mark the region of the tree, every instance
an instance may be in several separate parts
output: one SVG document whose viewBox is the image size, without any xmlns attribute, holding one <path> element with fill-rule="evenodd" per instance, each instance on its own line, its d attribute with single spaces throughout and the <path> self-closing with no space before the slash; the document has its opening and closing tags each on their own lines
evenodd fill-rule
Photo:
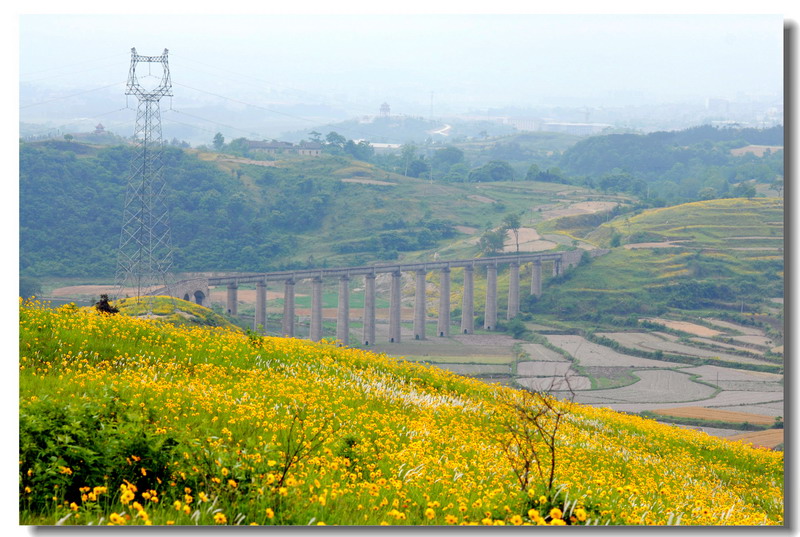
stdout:
<svg viewBox="0 0 800 537">
<path fill-rule="evenodd" d="M 322 143 L 321 137 L 321 133 L 316 131 L 311 131 L 308 133 L 311 137 L 313 142 L 320 143 Z"/>
<path fill-rule="evenodd" d="M 468 178 L 469 182 L 483 182 L 510 181 L 514 181 L 514 173 L 509 163 L 502 161 L 491 161 L 481 166 L 470 171 Z"/>
<path fill-rule="evenodd" d="M 222 134 L 223 133 L 217 132 L 214 137 L 213 140 L 213 146 L 217 151 L 221 151 L 222 150 L 224 146 L 225 140 Z"/>
<path fill-rule="evenodd" d="M 419 177 L 425 173 L 429 170 L 429 165 L 422 159 L 424 158 L 420 158 L 412 161 L 408 167 L 406 175 L 410 177 Z"/>
<path fill-rule="evenodd" d="M 538 176 L 541 172 L 540 168 L 534 162 L 529 168 L 526 174 L 525 181 L 536 181 Z"/>
<path fill-rule="evenodd" d="M 521 225 L 521 219 L 519 214 L 512 213 L 505 216 L 502 224 L 506 230 L 511 230 L 514 235 L 515 239 L 516 249 L 516 253 L 519 253 L 519 232 Z"/>
<path fill-rule="evenodd" d="M 404 171 L 403 175 L 408 176 L 409 168 L 411 163 L 415 160 L 416 156 L 416 152 L 417 148 L 413 143 L 405 143 L 401 148 L 401 158 L 404 164 Z"/>
<path fill-rule="evenodd" d="M 444 148 L 436 150 L 433 155 L 432 160 L 435 167 L 447 171 L 452 166 L 463 161 L 464 159 L 464 154 L 462 150 L 452 146 L 448 146 Z"/>
<path fill-rule="evenodd" d="M 328 144 L 339 148 L 343 148 L 348 140 L 345 137 L 339 134 L 334 131 L 330 131 L 326 136 L 326 140 Z"/>
<path fill-rule="evenodd" d="M 486 230 L 481 236 L 478 244 L 481 252 L 488 255 L 492 255 L 498 253 L 503 250 L 505 239 L 506 228 L 502 227 L 495 230 Z"/>
</svg>

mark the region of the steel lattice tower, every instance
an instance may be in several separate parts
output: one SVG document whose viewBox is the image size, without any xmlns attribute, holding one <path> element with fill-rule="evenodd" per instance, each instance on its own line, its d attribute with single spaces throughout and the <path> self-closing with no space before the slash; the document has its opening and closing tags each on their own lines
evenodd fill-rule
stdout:
<svg viewBox="0 0 800 537">
<path fill-rule="evenodd" d="M 126 293 L 133 293 L 137 299 L 169 285 L 167 280 L 172 263 L 172 252 L 168 212 L 165 200 L 165 183 L 162 173 L 162 155 L 163 147 L 159 101 L 163 97 L 172 95 L 167 49 L 159 56 L 141 56 L 132 47 L 130 69 L 125 95 L 132 95 L 139 99 L 134 137 L 136 152 L 131 162 L 131 173 L 127 185 L 115 282 L 118 298 L 124 297 Z M 151 74 L 154 66 L 161 69 L 160 81 L 151 90 L 140 84 L 137 74 L 137 67 L 141 64 L 147 64 L 147 72 L 141 77 L 159 80 L 158 76 Z"/>
</svg>

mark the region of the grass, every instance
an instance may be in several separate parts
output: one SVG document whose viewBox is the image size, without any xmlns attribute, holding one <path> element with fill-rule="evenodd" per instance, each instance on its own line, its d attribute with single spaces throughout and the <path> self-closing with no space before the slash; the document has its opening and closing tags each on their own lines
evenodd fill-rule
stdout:
<svg viewBox="0 0 800 537">
<path fill-rule="evenodd" d="M 610 253 L 593 259 L 590 264 L 545 283 L 542 296 L 533 304 L 532 313 L 573 321 L 584 319 L 598 326 L 614 326 L 614 317 L 633 314 L 660 315 L 669 311 L 713 309 L 733 311 L 745 301 L 749 311 L 758 311 L 772 296 L 783 296 L 783 254 L 768 255 L 762 250 L 731 250 L 740 246 L 774 248 L 776 241 L 773 237 L 782 235 L 782 229 L 771 224 L 783 218 L 782 200 L 757 198 L 707 201 L 644 211 L 639 214 L 621 216 L 597 228 L 587 239 L 605 247 L 610 246 L 613 235 L 621 236 L 623 245 L 637 236 L 645 236 L 650 240 L 657 236 L 663 240 L 678 241 L 679 247 L 628 249 L 622 247 L 612 248 Z M 749 237 L 746 241 L 735 237 Z"/>
<path fill-rule="evenodd" d="M 524 494 L 501 450 L 514 440 L 497 427 L 509 409 L 499 401 L 517 398 L 518 391 L 364 351 L 283 338 L 265 338 L 221 328 L 181 326 L 76 308 L 51 309 L 34 302 L 20 306 L 20 441 L 19 484 L 21 524 L 213 525 L 234 524 L 426 525 L 555 523 L 626 524 L 781 524 L 783 520 L 783 456 L 638 417 L 564 402 L 556 403 L 566 413 L 557 442 L 556 487 L 551 495 L 536 479 Z"/>
</svg>

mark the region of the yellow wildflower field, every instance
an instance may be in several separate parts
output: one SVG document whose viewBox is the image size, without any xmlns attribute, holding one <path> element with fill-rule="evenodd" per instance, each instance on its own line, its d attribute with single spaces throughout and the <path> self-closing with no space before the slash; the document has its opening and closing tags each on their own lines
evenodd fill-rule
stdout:
<svg viewBox="0 0 800 537">
<path fill-rule="evenodd" d="M 360 350 L 287 338 L 258 337 L 230 329 L 178 326 L 71 307 L 54 309 L 28 302 L 20 304 L 20 435 L 19 496 L 21 524 L 208 525 L 396 525 L 651 524 L 754 525 L 783 523 L 783 454 L 665 425 L 644 418 L 562 401 L 458 376 L 445 371 Z M 543 403 L 537 429 L 513 412 L 527 401 Z"/>
</svg>

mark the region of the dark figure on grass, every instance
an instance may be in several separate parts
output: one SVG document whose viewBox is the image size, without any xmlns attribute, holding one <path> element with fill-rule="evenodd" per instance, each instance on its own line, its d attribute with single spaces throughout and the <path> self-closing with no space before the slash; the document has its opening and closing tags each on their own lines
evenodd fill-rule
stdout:
<svg viewBox="0 0 800 537">
<path fill-rule="evenodd" d="M 94 305 L 97 310 L 102 313 L 114 314 L 119 312 L 119 309 L 113 306 L 109 302 L 109 298 L 107 294 L 102 294 L 99 301 L 96 303 Z"/>
</svg>

